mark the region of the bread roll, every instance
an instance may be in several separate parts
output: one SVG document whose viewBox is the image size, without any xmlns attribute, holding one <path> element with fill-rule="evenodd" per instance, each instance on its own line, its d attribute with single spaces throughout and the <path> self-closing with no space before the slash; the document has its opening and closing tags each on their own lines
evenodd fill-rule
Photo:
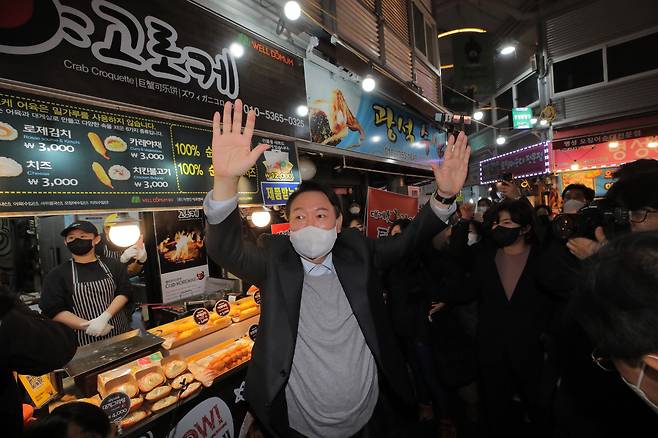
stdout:
<svg viewBox="0 0 658 438">
<path fill-rule="evenodd" d="M 142 397 L 138 397 L 134 398 L 130 398 L 130 404 L 129 413 L 138 409 L 142 406 L 144 402 L 144 398 Z"/>
<path fill-rule="evenodd" d="M 166 386 L 161 386 L 154 389 L 148 393 L 145 397 L 147 401 L 154 401 L 159 400 L 167 396 L 171 393 L 172 388 L 170 386 L 164 385 Z"/>
<path fill-rule="evenodd" d="M 129 428 L 133 426 L 148 416 L 148 414 L 143 410 L 138 410 L 131 412 L 121 421 L 121 425 L 122 429 Z"/>
<path fill-rule="evenodd" d="M 172 379 L 176 377 L 182 373 L 187 370 L 187 363 L 183 360 L 174 360 L 164 365 L 164 370 L 165 374 L 168 379 Z"/>
<path fill-rule="evenodd" d="M 185 373 L 175 378 L 171 384 L 172 388 L 177 390 L 182 388 L 183 384 L 188 385 L 195 380 L 194 375 L 191 373 Z"/>
<path fill-rule="evenodd" d="M 139 388 L 143 393 L 147 393 L 163 383 L 164 383 L 165 379 L 161 373 L 156 372 L 152 372 L 147 374 L 140 379 L 138 383 L 139 384 Z"/>
<path fill-rule="evenodd" d="M 124 393 L 131 398 L 135 397 L 138 393 L 138 388 L 132 382 L 127 382 L 122 384 L 108 388 L 108 393 L 116 392 L 120 392 Z"/>
<path fill-rule="evenodd" d="M 157 412 L 162 410 L 172 405 L 177 402 L 178 398 L 175 396 L 169 396 L 160 400 L 153 404 L 152 409 L 153 412 Z"/>
<path fill-rule="evenodd" d="M 195 393 L 200 389 L 201 389 L 201 383 L 199 382 L 194 382 L 190 384 L 189 384 L 187 388 L 180 394 L 180 399 L 184 399 L 190 396 Z"/>
</svg>

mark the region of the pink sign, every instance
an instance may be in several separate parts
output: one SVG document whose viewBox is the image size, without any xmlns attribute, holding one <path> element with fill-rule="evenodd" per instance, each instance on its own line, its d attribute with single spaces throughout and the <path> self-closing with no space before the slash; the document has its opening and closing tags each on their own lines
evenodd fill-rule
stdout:
<svg viewBox="0 0 658 438">
<path fill-rule="evenodd" d="M 638 138 L 616 141 L 617 147 L 610 147 L 611 143 L 607 142 L 584 146 L 560 149 L 553 149 L 552 154 L 553 169 L 557 172 L 573 170 L 572 165 L 578 169 L 587 169 L 618 166 L 625 163 L 645 158 L 649 158 L 658 159 L 658 148 L 656 144 L 656 137 L 642 137 Z"/>
</svg>

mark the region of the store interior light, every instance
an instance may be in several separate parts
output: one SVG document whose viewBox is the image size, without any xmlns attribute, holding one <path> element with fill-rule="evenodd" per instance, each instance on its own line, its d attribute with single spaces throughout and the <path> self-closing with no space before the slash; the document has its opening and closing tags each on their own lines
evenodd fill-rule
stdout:
<svg viewBox="0 0 658 438">
<path fill-rule="evenodd" d="M 619 142 L 615 141 L 611 141 L 613 142 L 609 142 L 608 145 L 609 149 L 617 149 L 619 146 Z"/>
<path fill-rule="evenodd" d="M 116 219 L 113 220 L 109 226 L 108 239 L 115 245 L 119 247 L 124 248 L 134 245 L 139 239 L 141 232 L 139 225 L 139 220 L 132 218 L 126 213 L 119 213 Z"/>
<path fill-rule="evenodd" d="M 543 126 L 547 126 L 549 123 L 547 119 L 541 119 L 540 121 L 540 125 Z"/>
<path fill-rule="evenodd" d="M 284 6 L 284 13 L 287 19 L 294 21 L 300 18 L 301 14 L 301 7 L 297 1 L 288 1 Z"/>
<path fill-rule="evenodd" d="M 444 64 L 446 65 L 441 65 L 440 68 L 442 70 L 446 69 L 450 69 L 454 68 L 454 64 Z"/>
<path fill-rule="evenodd" d="M 241 58 L 244 54 L 245 50 L 243 45 L 239 43 L 235 42 L 229 46 L 229 51 L 234 58 Z"/>
<path fill-rule="evenodd" d="M 570 169 L 574 171 L 579 170 L 580 168 L 579 164 L 578 164 L 577 160 L 573 160 L 575 161 L 571 164 Z"/>
<path fill-rule="evenodd" d="M 530 121 L 532 125 L 535 125 L 537 123 L 538 119 L 536 117 L 532 117 Z"/>
<path fill-rule="evenodd" d="M 301 117 L 305 117 L 308 115 L 309 111 L 308 106 L 304 105 L 299 105 L 296 109 L 296 111 L 297 115 Z"/>
<path fill-rule="evenodd" d="M 372 142 L 377 143 L 381 141 L 381 136 L 377 135 L 374 135 L 371 139 Z"/>
<path fill-rule="evenodd" d="M 271 219 L 271 215 L 269 211 L 265 210 L 257 210 L 252 212 L 251 217 L 251 222 L 257 227 L 261 228 L 266 226 L 270 223 Z"/>
<path fill-rule="evenodd" d="M 647 145 L 650 148 L 657 148 L 658 146 L 658 138 L 655 137 L 649 141 Z"/>
<path fill-rule="evenodd" d="M 442 38 L 456 34 L 463 33 L 485 33 L 487 32 L 484 28 L 464 27 L 466 28 L 461 28 L 455 29 L 441 33 L 438 34 L 438 39 Z"/>
<path fill-rule="evenodd" d="M 366 92 L 371 92 L 375 89 L 376 85 L 376 82 L 374 78 L 369 75 L 363 79 L 362 84 L 362 89 Z"/>
<path fill-rule="evenodd" d="M 501 47 L 500 52 L 501 55 L 509 55 L 515 52 L 516 51 L 516 47 L 515 46 L 511 44 L 508 44 Z"/>
<path fill-rule="evenodd" d="M 500 135 L 496 138 L 496 142 L 498 145 L 502 145 L 506 143 L 506 137 L 502 135 Z"/>
<path fill-rule="evenodd" d="M 473 113 L 473 119 L 477 121 L 479 121 L 483 119 L 484 117 L 484 112 L 480 110 L 477 110 L 477 111 Z"/>
</svg>

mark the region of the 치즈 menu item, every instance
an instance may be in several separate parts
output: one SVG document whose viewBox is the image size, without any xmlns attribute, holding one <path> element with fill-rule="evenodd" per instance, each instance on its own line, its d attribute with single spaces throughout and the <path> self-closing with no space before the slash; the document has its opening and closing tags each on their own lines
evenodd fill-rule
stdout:
<svg viewBox="0 0 658 438">
<path fill-rule="evenodd" d="M 214 172 L 212 165 L 211 129 L 171 123 L 165 120 L 92 106 L 74 104 L 66 101 L 0 89 L 0 194 L 0 214 L 18 214 L 22 212 L 85 211 L 138 209 L 143 210 L 182 207 L 200 207 L 206 194 L 212 187 Z M 240 204 L 260 204 L 267 196 L 283 204 L 300 181 L 295 144 L 256 136 L 253 143 L 268 142 L 273 145 L 268 158 L 264 157 L 242 178 Z M 262 187 L 262 183 L 289 185 L 285 187 Z"/>
</svg>

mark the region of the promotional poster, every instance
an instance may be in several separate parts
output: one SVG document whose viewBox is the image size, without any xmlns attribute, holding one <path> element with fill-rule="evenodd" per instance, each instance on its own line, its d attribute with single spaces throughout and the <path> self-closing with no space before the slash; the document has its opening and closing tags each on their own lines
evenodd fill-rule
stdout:
<svg viewBox="0 0 658 438">
<path fill-rule="evenodd" d="M 392 225 L 396 220 L 406 218 L 413 219 L 418 211 L 418 198 L 369 187 L 367 196 L 366 217 L 366 235 L 372 238 L 376 238 L 388 236 Z"/>
</svg>

